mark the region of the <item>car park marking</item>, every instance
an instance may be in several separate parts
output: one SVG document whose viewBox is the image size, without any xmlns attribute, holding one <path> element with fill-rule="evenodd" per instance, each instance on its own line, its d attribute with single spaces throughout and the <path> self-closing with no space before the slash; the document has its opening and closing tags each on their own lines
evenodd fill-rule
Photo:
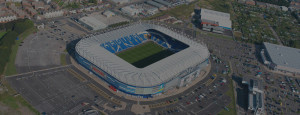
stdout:
<svg viewBox="0 0 300 115">
<path fill-rule="evenodd" d="M 110 96 L 102 90 L 93 84 L 92 83 L 88 83 L 90 84 L 86 84 L 100 95 L 107 99 L 108 100 L 112 100 L 110 101 L 118 105 L 122 106 L 121 103 L 121 101 L 114 98 Z"/>
<path fill-rule="evenodd" d="M 166 103 L 168 102 L 163 102 L 155 104 L 152 104 L 148 106 L 151 108 L 157 108 L 166 106 L 177 103 L 178 102 L 178 98 L 177 100 L 172 102 Z"/>
<path fill-rule="evenodd" d="M 7 77 L 12 77 L 24 75 L 29 74 L 33 74 L 37 72 L 41 72 L 51 70 L 57 69 L 70 67 L 72 65 L 70 64 L 68 65 L 67 65 L 56 67 L 45 69 L 35 71 L 24 73 L 14 75 L 8 76 L 4 76 Z"/>
<path fill-rule="evenodd" d="M 68 70 L 67 71 L 73 75 L 78 79 L 83 82 L 86 82 L 88 80 L 86 79 L 72 69 L 68 68 Z"/>
<path fill-rule="evenodd" d="M 217 77 L 214 77 L 214 79 L 210 79 L 205 82 L 205 85 L 208 86 L 215 81 Z"/>
</svg>

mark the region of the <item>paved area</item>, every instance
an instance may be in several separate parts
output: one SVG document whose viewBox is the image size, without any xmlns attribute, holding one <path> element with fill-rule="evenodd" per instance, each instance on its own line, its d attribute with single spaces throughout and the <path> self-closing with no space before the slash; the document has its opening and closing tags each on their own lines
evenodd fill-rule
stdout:
<svg viewBox="0 0 300 115">
<path fill-rule="evenodd" d="M 134 113 L 155 114 L 176 114 L 180 115 L 185 114 L 215 114 L 223 109 L 231 101 L 229 97 L 223 94 L 228 90 L 228 83 L 221 83 L 224 79 L 228 81 L 229 77 L 222 73 L 222 70 L 226 70 L 226 66 L 228 62 L 217 63 L 213 58 L 210 59 L 211 65 L 211 71 L 203 74 L 208 74 L 209 77 L 205 77 L 200 79 L 201 81 L 192 85 L 184 91 L 180 92 L 177 94 L 167 95 L 170 97 L 162 97 L 157 100 L 146 101 L 130 100 L 121 95 L 117 95 L 108 88 L 108 84 L 100 85 L 98 81 L 102 81 L 96 77 L 94 78 L 90 77 L 89 73 L 82 70 L 79 70 L 73 66 L 69 57 L 73 55 L 75 43 L 82 38 L 81 33 L 75 31 L 81 31 L 87 33 L 84 29 L 77 25 L 71 26 L 73 22 L 66 20 L 55 22 L 55 24 L 47 25 L 46 29 L 32 36 L 28 41 L 24 41 L 23 46 L 26 46 L 18 54 L 21 58 L 16 61 L 19 73 L 24 73 L 6 78 L 7 80 L 17 92 L 21 95 L 40 112 L 45 112 L 51 114 L 72 114 L 83 113 L 87 110 L 94 109 L 106 114 L 117 114 L 121 113 L 128 114 L 132 114 L 131 110 L 136 112 Z M 67 54 L 67 62 L 68 66 L 60 66 L 60 54 Z M 31 51 L 39 51 L 40 55 L 27 55 L 23 52 L 29 52 Z M 135 111 L 137 105 L 140 107 L 145 107 L 146 111 Z M 35 66 L 31 59 L 35 59 L 38 61 L 46 61 L 40 64 L 37 62 Z M 193 37 L 196 33 L 188 31 L 191 33 L 186 33 Z M 56 52 L 50 55 L 48 50 Z M 210 76 L 217 74 L 215 78 L 210 78 Z M 65 46 L 67 47 L 68 52 L 64 52 Z M 25 59 L 29 60 L 27 63 L 23 62 Z M 76 30 L 66 32 L 66 30 L 71 30 L 74 29 Z M 47 50 L 42 50 L 43 45 Z M 194 40 L 198 42 L 203 42 L 201 41 Z M 47 41 L 42 41 L 44 39 Z"/>
<path fill-rule="evenodd" d="M 20 46 L 18 51 L 17 54 L 15 63 L 17 68 L 17 72 L 19 73 L 23 73 L 32 71 L 37 70 L 54 67 L 60 65 L 60 54 L 63 52 L 65 44 L 63 41 L 54 39 L 55 38 L 48 38 L 44 35 L 42 35 L 48 33 L 44 31 L 42 31 L 35 34 L 30 35 L 28 38 L 23 41 L 22 46 Z"/>
<path fill-rule="evenodd" d="M 84 74 L 77 70 L 72 65 L 68 65 L 40 71 L 33 72 L 12 76 L 5 77 L 6 79 L 16 91 L 20 94 L 32 105 L 40 112 L 42 113 L 44 112 L 50 114 L 73 114 L 81 112 L 81 111 L 90 109 L 94 106 L 103 112 L 107 114 L 111 114 L 115 111 L 119 110 L 118 108 L 124 109 L 114 103 L 113 99 L 104 97 L 95 90 L 89 87 L 89 84 L 94 84 L 93 81 L 88 81 L 90 80 L 85 78 L 88 76 L 83 77 Z M 124 105 L 121 103 L 122 107 Z"/>
<path fill-rule="evenodd" d="M 78 80 L 70 74 L 67 70 L 68 66 L 63 68 L 61 68 L 39 72 L 19 76 L 15 77 L 7 77 L 7 79 L 11 84 L 14 89 L 19 93 L 31 104 L 39 111 L 41 112 L 61 114 L 65 114 L 65 112 L 73 113 L 74 112 L 81 108 L 81 103 L 92 101 L 88 98 L 92 98 L 96 95 L 91 90 Z M 73 105 L 77 108 L 71 109 Z"/>
<path fill-rule="evenodd" d="M 16 68 L 18 73 L 24 73 L 32 71 L 60 66 L 61 62 L 60 63 L 60 58 L 61 54 L 67 54 L 67 52 L 64 52 L 68 43 L 79 38 L 82 38 L 88 31 L 81 27 L 77 25 L 71 20 L 67 18 L 63 18 L 53 23 L 45 23 L 45 29 L 41 30 L 38 32 L 27 37 L 20 46 L 20 47 L 17 53 L 15 64 L 16 64 Z"/>
<path fill-rule="evenodd" d="M 110 114 L 117 114 L 121 110 L 117 108 L 123 108 L 124 113 L 130 114 L 133 112 L 129 112 L 135 107 L 133 105 L 138 103 L 143 106 L 146 105 L 152 105 L 158 103 L 165 102 L 176 99 L 179 102 L 167 104 L 160 107 L 150 108 L 150 112 L 146 112 L 145 114 L 149 114 L 166 113 L 170 112 L 170 110 L 176 114 L 188 113 L 193 114 L 208 112 L 211 113 L 208 109 L 212 109 L 209 107 L 214 105 L 209 103 L 215 103 L 220 105 L 218 112 L 225 105 L 229 102 L 228 97 L 224 96 L 221 98 L 215 98 L 220 95 L 217 93 L 222 93 L 227 91 L 226 86 L 221 86 L 219 82 L 221 78 L 215 79 L 208 88 L 204 83 L 211 79 L 208 78 L 184 92 L 173 96 L 154 101 L 144 102 L 138 102 L 125 99 L 125 98 L 114 95 L 112 92 L 100 85 L 92 79 L 85 74 L 80 71 L 72 65 L 68 65 L 70 66 L 58 67 L 53 69 L 49 69 L 33 72 L 27 73 L 6 78 L 12 86 L 19 93 L 31 104 L 39 111 L 44 112 L 51 114 L 72 114 L 81 112 L 85 109 L 96 108 L 105 113 Z M 195 97 L 197 97 L 201 94 L 206 95 L 201 102 L 195 101 Z M 112 99 L 118 100 L 126 103 L 126 106 L 120 106 L 115 103 Z M 102 91 L 100 92 L 90 87 L 89 84 L 92 84 Z M 198 105 L 198 104 L 204 108 L 202 109 L 196 109 L 193 107 Z M 106 98 L 103 94 L 107 94 L 110 98 Z M 187 102 L 191 103 L 190 106 Z M 228 100 L 226 101 L 220 101 L 222 100 Z M 174 112 L 175 110 L 179 112 Z M 212 87 L 215 86 L 216 88 Z M 217 99 L 218 101 L 214 100 Z"/>
</svg>

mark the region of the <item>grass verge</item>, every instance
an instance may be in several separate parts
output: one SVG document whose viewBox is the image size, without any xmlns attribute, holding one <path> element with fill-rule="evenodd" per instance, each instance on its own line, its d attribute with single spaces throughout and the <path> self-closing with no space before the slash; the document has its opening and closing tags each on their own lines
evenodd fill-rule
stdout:
<svg viewBox="0 0 300 115">
<path fill-rule="evenodd" d="M 230 110 L 228 111 L 227 111 L 224 109 L 217 114 L 220 115 L 236 115 L 236 111 L 235 100 L 234 90 L 233 86 L 233 82 L 234 81 L 230 80 L 229 90 L 225 93 L 226 95 L 230 96 L 231 100 L 232 100 L 230 104 L 227 106 L 226 107 Z"/>
<path fill-rule="evenodd" d="M 0 32 L 0 39 L 8 32 L 4 31 L 2 32 Z"/>
<path fill-rule="evenodd" d="M 6 91 L 1 93 L 0 96 L 0 102 L 4 104 L 6 106 L 21 114 L 25 114 L 27 113 L 22 113 L 22 110 L 19 109 L 22 107 L 26 107 L 33 112 L 33 114 L 39 115 L 40 113 L 35 109 L 24 99 L 19 95 L 15 95 L 18 93 L 13 89 L 11 88 L 4 78 L 2 81 L 3 86 L 8 89 Z M 12 46 L 12 50 L 9 61 L 7 63 L 6 67 L 5 72 L 4 72 L 6 76 L 17 74 L 15 64 L 15 60 L 18 48 L 22 41 L 28 36 L 33 33 L 37 31 L 38 30 L 34 27 L 25 31 L 21 34 L 20 33 L 19 38 L 21 39 L 16 41 L 15 45 Z"/>
<path fill-rule="evenodd" d="M 62 1 L 61 0 L 58 4 L 59 6 L 63 6 L 64 2 Z"/>
<path fill-rule="evenodd" d="M 142 19 L 145 20 L 151 20 L 157 18 L 157 17 L 165 15 L 165 14 L 173 16 L 177 18 L 186 19 L 190 18 L 190 16 L 194 10 L 194 4 L 182 4 L 184 5 L 177 6 L 168 10 L 161 12 L 149 17 Z"/>
<path fill-rule="evenodd" d="M 9 61 L 8 62 L 6 66 L 5 72 L 4 72 L 6 76 L 17 74 L 16 68 L 15 65 L 16 53 L 17 55 L 18 48 L 22 41 L 28 36 L 33 33 L 37 31 L 37 29 L 36 28 L 32 28 L 27 30 L 26 31 L 19 35 L 20 40 L 17 40 L 15 44 L 14 46 L 13 44 L 12 50 Z"/>
<path fill-rule="evenodd" d="M 61 54 L 60 59 L 61 65 L 67 65 L 66 58 L 66 54 Z"/>
<path fill-rule="evenodd" d="M 11 88 L 5 80 L 2 80 L 3 86 L 5 86 L 7 89 L 7 91 L 6 91 L 1 94 L 0 95 L 0 102 L 7 106 L 15 111 L 16 111 L 21 114 L 25 114 L 27 113 L 22 113 L 22 110 L 18 110 L 22 107 L 26 107 L 34 113 L 32 114 L 38 115 L 40 114 L 37 110 L 33 108 L 30 104 L 19 95 L 15 95 L 18 93 L 16 91 Z M 9 111 L 8 113 L 10 113 Z"/>
<path fill-rule="evenodd" d="M 210 32 L 209 33 L 208 31 L 206 35 L 214 37 L 226 39 L 231 40 L 233 40 L 232 37 L 224 35 L 214 33 Z"/>
</svg>

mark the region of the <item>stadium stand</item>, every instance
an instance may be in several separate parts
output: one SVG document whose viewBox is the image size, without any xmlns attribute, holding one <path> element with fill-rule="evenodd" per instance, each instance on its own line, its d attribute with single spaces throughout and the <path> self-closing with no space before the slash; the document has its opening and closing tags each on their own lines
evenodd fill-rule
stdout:
<svg viewBox="0 0 300 115">
<path fill-rule="evenodd" d="M 129 48 L 135 46 L 131 43 L 124 37 L 125 38 L 121 38 L 122 42 Z"/>
<path fill-rule="evenodd" d="M 112 53 L 113 53 L 117 52 L 107 43 L 101 44 L 102 48 L 103 47 Z"/>
<path fill-rule="evenodd" d="M 103 45 L 104 44 L 99 45 L 106 49 L 112 53 L 117 53 L 119 52 L 143 43 L 148 40 L 145 36 L 148 36 L 149 33 L 151 36 L 150 40 L 165 48 L 169 49 L 172 51 L 177 52 L 188 47 L 189 46 L 176 40 L 171 38 L 171 37 L 161 33 L 161 32 L 155 30 L 151 30 L 151 29 L 143 33 L 129 35 L 122 38 L 119 38 L 115 40 L 112 40 Z"/>
<path fill-rule="evenodd" d="M 119 46 L 123 49 L 124 49 L 124 50 L 128 48 L 122 41 L 121 39 L 117 39 L 116 41 Z"/>
</svg>

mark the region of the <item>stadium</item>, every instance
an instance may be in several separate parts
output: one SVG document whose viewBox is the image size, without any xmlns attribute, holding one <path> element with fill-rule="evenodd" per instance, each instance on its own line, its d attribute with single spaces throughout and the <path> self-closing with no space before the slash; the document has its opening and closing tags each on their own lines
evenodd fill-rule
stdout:
<svg viewBox="0 0 300 115">
<path fill-rule="evenodd" d="M 186 36 L 179 34 L 164 26 L 143 22 L 135 23 L 121 28 L 97 35 L 91 36 L 80 40 L 76 45 L 76 58 L 77 62 L 101 79 L 107 82 L 112 90 L 116 91 L 120 91 L 126 94 L 143 98 L 149 98 L 160 95 L 164 92 L 176 88 L 185 86 L 191 82 L 200 75 L 200 71 L 208 65 L 209 52 L 206 46 L 195 42 L 187 38 Z"/>
</svg>

